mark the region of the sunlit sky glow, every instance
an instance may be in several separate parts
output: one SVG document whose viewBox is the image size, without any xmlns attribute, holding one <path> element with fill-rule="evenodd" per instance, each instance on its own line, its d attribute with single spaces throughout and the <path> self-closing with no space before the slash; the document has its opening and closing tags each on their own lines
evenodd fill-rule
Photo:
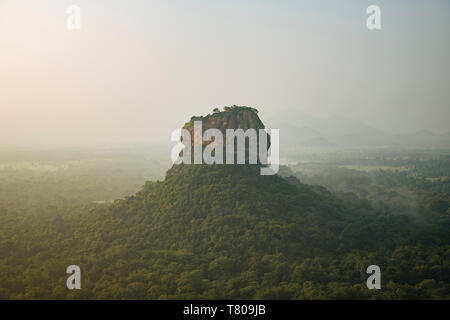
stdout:
<svg viewBox="0 0 450 320">
<path fill-rule="evenodd" d="M 247 0 L 162 1 L 72 0 L 0 1 L 0 145 L 63 146 L 135 144 L 170 138 L 170 132 L 195 114 L 207 114 L 213 107 L 236 104 L 258 107 L 263 121 L 283 109 L 294 108 L 315 116 L 328 117 L 335 114 L 358 120 L 390 133 L 402 133 L 428 129 L 440 134 L 450 130 L 450 1 L 420 1 L 410 0 L 382 1 L 349 0 L 345 1 L 253 1 Z M 366 7 L 375 2 L 382 9 L 382 31 L 369 31 L 366 27 Z M 82 30 L 69 32 L 66 28 L 66 9 L 69 4 L 79 5 L 82 10 Z"/>
</svg>

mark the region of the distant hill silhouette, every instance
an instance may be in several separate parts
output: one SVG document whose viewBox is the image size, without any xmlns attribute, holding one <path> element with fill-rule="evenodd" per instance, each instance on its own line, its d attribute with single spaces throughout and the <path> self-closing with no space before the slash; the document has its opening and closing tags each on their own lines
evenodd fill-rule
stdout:
<svg viewBox="0 0 450 320">
<path fill-rule="evenodd" d="M 427 130 L 423 130 L 408 134 L 390 134 L 369 126 L 360 121 L 348 119 L 344 117 L 335 115 L 328 118 L 320 118 L 311 116 L 298 110 L 290 109 L 280 111 L 276 116 L 269 119 L 269 127 L 274 128 L 280 128 L 281 144 L 287 148 L 295 147 L 304 148 L 365 148 L 394 147 L 417 148 L 450 148 L 450 134 L 437 135 Z"/>
</svg>

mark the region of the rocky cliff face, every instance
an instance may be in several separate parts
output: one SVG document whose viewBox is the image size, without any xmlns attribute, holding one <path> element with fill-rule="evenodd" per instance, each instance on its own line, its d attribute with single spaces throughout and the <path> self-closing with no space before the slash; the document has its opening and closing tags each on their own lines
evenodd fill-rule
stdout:
<svg viewBox="0 0 450 320">
<path fill-rule="evenodd" d="M 242 106 L 233 106 L 231 107 L 225 107 L 222 112 L 215 108 L 213 114 L 209 114 L 206 116 L 193 116 L 190 121 L 185 124 L 183 128 L 188 130 L 190 132 L 192 139 L 192 146 L 194 143 L 194 121 L 202 121 L 202 134 L 207 130 L 212 128 L 219 129 L 225 137 L 226 129 L 242 129 L 245 131 L 251 128 L 257 130 L 266 128 L 258 116 L 258 111 L 253 108 Z M 202 141 L 203 146 L 210 143 L 209 141 Z M 268 145 L 270 145 L 270 139 L 268 136 Z"/>
<path fill-rule="evenodd" d="M 214 144 L 216 141 L 204 140 L 203 137 L 205 131 L 209 129 L 217 129 L 221 131 L 223 136 L 223 152 L 224 158 L 226 153 L 226 129 L 241 129 L 245 132 L 249 129 L 255 129 L 258 142 L 258 148 L 265 148 L 267 151 L 270 146 L 270 135 L 266 134 L 267 140 L 267 144 L 261 145 L 259 139 L 259 129 L 264 129 L 265 127 L 263 123 L 258 116 L 258 111 L 253 108 L 242 106 L 234 106 L 230 107 L 224 107 L 223 111 L 219 111 L 217 108 L 213 110 L 213 113 L 205 116 L 193 116 L 182 128 L 189 131 L 191 140 L 191 163 L 194 163 L 194 145 L 202 144 L 202 148 L 210 144 Z M 201 121 L 202 127 L 202 131 L 201 138 L 199 135 L 195 136 L 194 127 L 196 121 Z M 245 163 L 249 163 L 249 140 L 246 136 L 245 141 Z M 235 148 L 234 146 L 235 161 L 237 158 L 237 139 L 235 139 Z M 174 164 L 169 172 L 174 174 L 175 169 L 181 165 Z M 257 161 L 259 165 L 261 162 L 258 154 Z M 180 157 L 183 157 L 183 151 L 180 152 Z"/>
</svg>

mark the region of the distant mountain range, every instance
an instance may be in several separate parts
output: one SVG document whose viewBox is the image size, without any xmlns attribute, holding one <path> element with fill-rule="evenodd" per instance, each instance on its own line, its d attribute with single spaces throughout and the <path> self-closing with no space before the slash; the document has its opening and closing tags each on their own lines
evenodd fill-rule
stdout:
<svg viewBox="0 0 450 320">
<path fill-rule="evenodd" d="M 312 116 L 297 110 L 287 109 L 279 113 L 267 121 L 270 128 L 280 128 L 280 135 L 281 145 L 292 147 L 307 148 L 369 148 L 392 147 L 419 148 L 450 148 L 450 131 L 446 133 L 439 135 L 427 130 L 422 130 L 408 134 L 391 134 L 372 127 L 361 121 L 349 119 L 344 117 L 334 115 L 328 118 L 321 118 Z"/>
</svg>

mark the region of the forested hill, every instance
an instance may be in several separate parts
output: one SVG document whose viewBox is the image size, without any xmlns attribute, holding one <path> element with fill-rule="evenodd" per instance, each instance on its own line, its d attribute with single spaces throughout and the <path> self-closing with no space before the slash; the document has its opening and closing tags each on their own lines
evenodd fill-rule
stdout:
<svg viewBox="0 0 450 320">
<path fill-rule="evenodd" d="M 0 273 L 2 281 L 0 296 L 4 298 L 125 298 L 152 299 L 177 298 L 270 298 L 291 299 L 314 298 L 449 298 L 449 241 L 445 226 L 419 226 L 404 217 L 379 215 L 364 204 L 350 206 L 335 199 L 323 188 L 304 185 L 294 178 L 284 179 L 277 176 L 260 176 L 256 166 L 231 166 L 183 165 L 163 181 L 146 183 L 141 192 L 112 204 L 86 207 L 57 219 L 47 216 L 33 216 L 23 220 L 11 218 L 1 237 Z M 67 291 L 65 268 L 73 263 L 79 265 L 83 273 L 83 290 Z M 382 282 L 383 290 L 367 290 L 365 283 L 367 277 L 366 266 L 378 264 L 383 272 Z"/>
<path fill-rule="evenodd" d="M 5 213 L 1 215 L 0 252 L 0 298 L 157 299 L 204 299 L 251 299 L 386 298 L 450 298 L 450 243 L 448 227 L 432 219 L 418 224 L 403 216 L 380 214 L 364 201 L 345 202 L 337 199 L 322 187 L 305 185 L 293 177 L 261 176 L 257 165 L 204 165 L 180 165 L 170 169 L 163 181 L 147 182 L 136 195 L 108 204 L 83 206 L 59 217 L 50 214 L 19 217 Z M 75 264 L 81 267 L 83 289 L 70 291 L 66 287 L 66 267 Z M 382 269 L 382 290 L 368 290 L 366 286 L 366 267 L 376 264 Z"/>
</svg>

